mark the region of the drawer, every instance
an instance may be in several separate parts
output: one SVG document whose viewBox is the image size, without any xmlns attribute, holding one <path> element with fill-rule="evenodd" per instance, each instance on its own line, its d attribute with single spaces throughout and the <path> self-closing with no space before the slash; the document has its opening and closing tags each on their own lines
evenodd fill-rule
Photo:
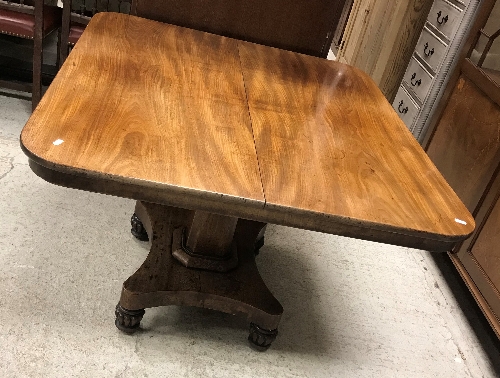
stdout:
<svg viewBox="0 0 500 378">
<path fill-rule="evenodd" d="M 409 64 L 406 72 L 404 76 L 404 80 L 409 88 L 413 91 L 418 99 L 422 102 L 424 101 L 430 88 L 433 78 L 415 58 L 412 58 Z"/>
<path fill-rule="evenodd" d="M 435 28 L 444 34 L 447 38 L 452 39 L 459 26 L 463 13 L 461 10 L 450 3 L 444 0 L 435 0 L 427 19 Z"/>
<path fill-rule="evenodd" d="M 428 63 L 432 70 L 436 72 L 444 57 L 447 50 L 447 45 L 437 37 L 425 26 L 421 34 L 416 46 L 415 50 L 420 57 L 427 63 Z"/>
<path fill-rule="evenodd" d="M 393 107 L 406 126 L 411 130 L 413 123 L 419 112 L 419 108 L 417 104 L 415 104 L 406 90 L 402 85 L 400 87 L 393 103 Z"/>
</svg>

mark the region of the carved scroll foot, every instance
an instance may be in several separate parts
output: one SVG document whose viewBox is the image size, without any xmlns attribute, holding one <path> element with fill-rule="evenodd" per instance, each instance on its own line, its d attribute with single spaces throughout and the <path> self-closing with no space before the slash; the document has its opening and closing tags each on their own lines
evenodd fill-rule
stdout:
<svg viewBox="0 0 500 378">
<path fill-rule="evenodd" d="M 255 349 L 259 351 L 264 351 L 268 349 L 276 338 L 278 334 L 278 329 L 270 330 L 264 329 L 253 323 L 250 323 L 250 333 L 248 339 L 251 346 Z"/>
<path fill-rule="evenodd" d="M 149 240 L 148 235 L 143 224 L 139 218 L 136 213 L 134 213 L 131 218 L 131 232 L 134 237 L 141 241 L 147 241 Z"/>
<path fill-rule="evenodd" d="M 130 231 L 135 237 L 141 241 L 148 241 L 149 239 L 148 234 L 145 229 L 144 226 L 139 218 L 135 212 L 130 219 L 130 226 L 131 224 L 132 228 Z"/>
<path fill-rule="evenodd" d="M 119 303 L 116 307 L 115 312 L 116 319 L 115 320 L 115 324 L 118 329 L 126 333 L 131 334 L 136 332 L 145 313 L 144 309 L 134 310 L 130 310 L 123 308 Z"/>
</svg>

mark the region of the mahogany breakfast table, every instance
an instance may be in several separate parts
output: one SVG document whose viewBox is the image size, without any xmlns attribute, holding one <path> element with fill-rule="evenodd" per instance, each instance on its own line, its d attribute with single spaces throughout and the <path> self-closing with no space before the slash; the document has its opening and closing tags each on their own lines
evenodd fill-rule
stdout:
<svg viewBox="0 0 500 378">
<path fill-rule="evenodd" d="M 122 14 L 102 13 L 95 15 L 21 133 L 21 146 L 28 156 L 32 170 L 43 179 L 58 185 L 135 199 L 137 203 L 132 222 L 134 236 L 151 242 L 151 251 L 142 266 L 124 283 L 114 322 L 124 332 L 135 332 L 147 307 L 170 305 L 197 306 L 246 316 L 251 325 L 249 339 L 256 347 L 267 348 L 275 338 L 283 309 L 260 278 L 255 262 L 255 250 L 261 246 L 265 224 L 272 223 L 435 251 L 447 251 L 474 231 L 474 220 L 369 77 L 357 69 L 344 64 Z"/>
</svg>

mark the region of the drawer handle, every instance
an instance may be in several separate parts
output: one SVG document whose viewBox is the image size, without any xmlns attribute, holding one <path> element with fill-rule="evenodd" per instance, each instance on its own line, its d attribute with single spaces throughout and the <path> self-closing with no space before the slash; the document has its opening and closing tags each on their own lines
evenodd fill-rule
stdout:
<svg viewBox="0 0 500 378">
<path fill-rule="evenodd" d="M 424 46 L 424 54 L 428 57 L 432 55 L 433 55 L 434 51 L 434 48 L 433 48 L 428 51 L 427 51 L 429 47 L 428 43 L 426 42 Z"/>
<path fill-rule="evenodd" d="M 441 22 L 440 19 L 442 13 L 440 10 L 437 14 L 437 22 L 441 25 L 447 22 L 448 20 L 448 15 L 444 16 L 446 17 L 441 18 Z"/>
<path fill-rule="evenodd" d="M 408 108 L 406 105 L 406 107 L 402 109 L 401 107 L 403 106 L 403 100 L 401 100 L 398 106 L 398 109 L 400 113 L 405 114 L 408 112 Z"/>
<path fill-rule="evenodd" d="M 411 79 L 410 81 L 412 86 L 420 86 L 421 84 L 421 79 L 419 79 L 414 82 L 413 81 L 416 77 L 416 73 L 413 73 L 412 77 L 411 75 Z"/>
</svg>

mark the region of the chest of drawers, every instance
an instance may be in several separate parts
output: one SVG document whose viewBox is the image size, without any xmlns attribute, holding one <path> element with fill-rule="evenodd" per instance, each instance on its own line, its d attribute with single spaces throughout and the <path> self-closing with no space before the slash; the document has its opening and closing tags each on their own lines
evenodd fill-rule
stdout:
<svg viewBox="0 0 500 378">
<path fill-rule="evenodd" d="M 437 104 L 442 89 L 445 85 L 448 74 L 455 63 L 455 59 L 458 49 L 462 45 L 471 20 L 480 0 L 435 0 L 430 11 L 393 103 L 393 107 L 400 117 L 419 141 L 425 132 L 426 122 Z"/>
</svg>

